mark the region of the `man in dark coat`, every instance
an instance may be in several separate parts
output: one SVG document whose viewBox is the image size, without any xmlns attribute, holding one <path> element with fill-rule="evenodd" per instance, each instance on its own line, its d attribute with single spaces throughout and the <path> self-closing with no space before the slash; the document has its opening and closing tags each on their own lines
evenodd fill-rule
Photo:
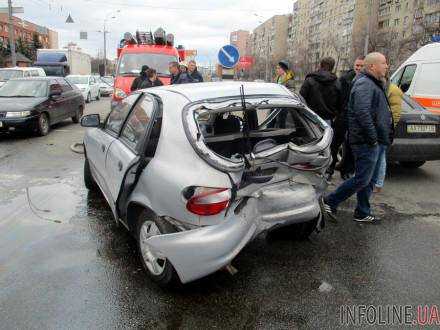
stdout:
<svg viewBox="0 0 440 330">
<path fill-rule="evenodd" d="M 179 63 L 177 62 L 170 62 L 169 65 L 169 71 L 171 75 L 171 85 L 182 84 L 189 83 L 193 83 L 194 81 L 193 80 L 187 72 L 182 72 L 180 69 Z"/>
<path fill-rule="evenodd" d="M 380 163 L 378 159 L 380 150 L 391 143 L 392 127 L 392 118 L 387 98 L 382 81 L 386 74 L 388 67 L 385 56 L 379 53 L 369 53 L 365 59 L 365 69 L 356 78 L 350 93 L 347 116 L 348 120 L 348 141 L 351 147 L 355 162 L 355 176 L 342 183 L 335 191 L 324 198 L 324 209 L 329 217 L 336 219 L 337 206 L 354 194 L 357 193 L 357 205 L 354 215 L 354 220 L 360 222 L 376 222 L 377 220 L 371 213 L 370 202 L 369 202 L 374 186 L 373 176 L 379 169 Z"/>
<path fill-rule="evenodd" d="M 350 69 L 339 78 L 341 89 L 342 105 L 341 110 L 337 115 L 334 121 L 333 130 L 334 128 L 334 135 L 331 148 L 332 152 L 333 161 L 327 172 L 331 178 L 338 160 L 338 153 L 341 146 L 346 139 L 347 125 L 347 117 L 346 117 L 350 93 L 354 78 L 360 73 L 364 66 L 364 62 L 365 56 L 359 56 L 354 63 L 353 69 Z M 339 165 L 342 179 L 347 179 L 354 170 L 354 161 L 351 154 L 351 150 L 347 144 L 344 147 L 344 156 Z"/>
<path fill-rule="evenodd" d="M 335 74 L 332 72 L 335 65 L 335 60 L 329 56 L 321 60 L 320 69 L 317 71 L 307 75 L 305 80 L 300 90 L 300 92 L 309 107 L 324 120 L 331 124 L 338 113 L 341 109 L 342 100 L 341 95 L 341 90 L 339 82 Z"/>
<path fill-rule="evenodd" d="M 197 65 L 195 61 L 193 60 L 192 60 L 188 62 L 188 74 L 190 75 L 194 82 L 203 82 L 204 80 L 202 76 L 197 69 Z"/>
<path fill-rule="evenodd" d="M 131 86 L 131 90 L 132 92 L 136 90 L 140 89 L 140 85 L 143 84 L 141 83 L 148 79 L 147 76 L 146 72 L 149 68 L 148 65 L 143 65 L 141 69 L 140 75 L 137 77 L 136 77 Z"/>
<path fill-rule="evenodd" d="M 145 80 L 140 84 L 139 89 L 141 89 L 153 87 L 163 86 L 163 83 L 158 79 L 156 70 L 151 68 L 147 70 L 146 74 L 148 79 Z"/>
</svg>

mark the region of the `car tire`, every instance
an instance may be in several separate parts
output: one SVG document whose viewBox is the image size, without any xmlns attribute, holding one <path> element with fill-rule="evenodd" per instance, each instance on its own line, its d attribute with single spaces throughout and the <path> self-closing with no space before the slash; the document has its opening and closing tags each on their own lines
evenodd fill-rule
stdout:
<svg viewBox="0 0 440 330">
<path fill-rule="evenodd" d="M 41 113 L 38 119 L 37 128 L 37 132 L 39 136 L 45 136 L 49 133 L 50 129 L 50 121 L 48 115 L 45 113 Z"/>
<path fill-rule="evenodd" d="M 84 183 L 86 188 L 91 191 L 95 191 L 97 190 L 97 186 L 95 181 L 91 173 L 90 168 L 89 162 L 87 158 L 85 158 L 84 165 Z"/>
<path fill-rule="evenodd" d="M 146 242 L 147 238 L 157 235 L 172 233 L 176 231 L 173 226 L 163 219 L 155 215 L 151 216 L 151 214 L 145 210 L 139 214 L 137 223 L 138 223 L 136 235 L 141 262 L 149 277 L 155 282 L 161 286 L 166 287 L 174 286 L 180 283 L 178 276 L 170 261 L 165 258 L 156 256 L 151 250 Z"/>
<path fill-rule="evenodd" d="M 407 168 L 414 169 L 418 168 L 422 166 L 427 162 L 425 161 L 402 161 L 398 163 L 403 167 Z"/>
<path fill-rule="evenodd" d="M 318 217 L 311 220 L 304 222 L 290 225 L 281 227 L 274 229 L 269 232 L 269 237 L 271 238 L 290 239 L 301 241 L 302 240 L 307 240 L 311 234 L 315 231 L 318 223 L 319 217 Z"/>
<path fill-rule="evenodd" d="M 79 123 L 80 120 L 83 114 L 83 110 L 80 106 L 75 115 L 76 116 L 71 117 L 71 118 L 74 124 Z"/>
<path fill-rule="evenodd" d="M 97 101 L 99 101 L 101 97 L 100 92 L 99 90 L 96 98 Z"/>
<path fill-rule="evenodd" d="M 86 103 L 90 103 L 91 101 L 91 96 L 90 92 L 89 92 L 85 101 Z"/>
</svg>

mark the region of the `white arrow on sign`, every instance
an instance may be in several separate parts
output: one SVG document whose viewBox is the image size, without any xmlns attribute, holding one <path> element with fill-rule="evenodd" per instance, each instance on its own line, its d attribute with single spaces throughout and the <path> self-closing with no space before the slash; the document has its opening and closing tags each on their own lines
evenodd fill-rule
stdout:
<svg viewBox="0 0 440 330">
<path fill-rule="evenodd" d="M 226 56 L 231 63 L 235 62 L 235 58 L 229 54 L 229 53 L 224 50 L 224 48 L 221 48 L 222 53 Z"/>
</svg>

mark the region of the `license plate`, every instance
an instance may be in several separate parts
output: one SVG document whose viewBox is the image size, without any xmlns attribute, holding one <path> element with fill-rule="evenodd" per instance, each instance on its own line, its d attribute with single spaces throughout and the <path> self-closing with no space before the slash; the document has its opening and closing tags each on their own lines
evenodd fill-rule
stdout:
<svg viewBox="0 0 440 330">
<path fill-rule="evenodd" d="M 434 125 L 407 125 L 407 133 L 436 133 L 436 126 Z"/>
</svg>

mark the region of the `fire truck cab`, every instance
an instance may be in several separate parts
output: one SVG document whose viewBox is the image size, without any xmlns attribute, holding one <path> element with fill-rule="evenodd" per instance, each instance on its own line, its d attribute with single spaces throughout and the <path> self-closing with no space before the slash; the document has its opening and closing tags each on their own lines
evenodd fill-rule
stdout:
<svg viewBox="0 0 440 330">
<path fill-rule="evenodd" d="M 157 71 L 158 77 L 165 85 L 169 85 L 171 78 L 168 69 L 169 63 L 173 61 L 179 62 L 184 60 L 185 56 L 185 51 L 182 46 L 174 47 L 174 36 L 166 33 L 161 27 L 152 34 L 151 32 L 141 32 L 137 31 L 134 38 L 131 33 L 125 33 L 117 51 L 117 65 L 115 75 L 113 99 L 112 100 L 112 107 L 114 106 L 131 93 L 131 86 L 135 78 L 138 77 L 143 65 L 147 65 Z"/>
</svg>

